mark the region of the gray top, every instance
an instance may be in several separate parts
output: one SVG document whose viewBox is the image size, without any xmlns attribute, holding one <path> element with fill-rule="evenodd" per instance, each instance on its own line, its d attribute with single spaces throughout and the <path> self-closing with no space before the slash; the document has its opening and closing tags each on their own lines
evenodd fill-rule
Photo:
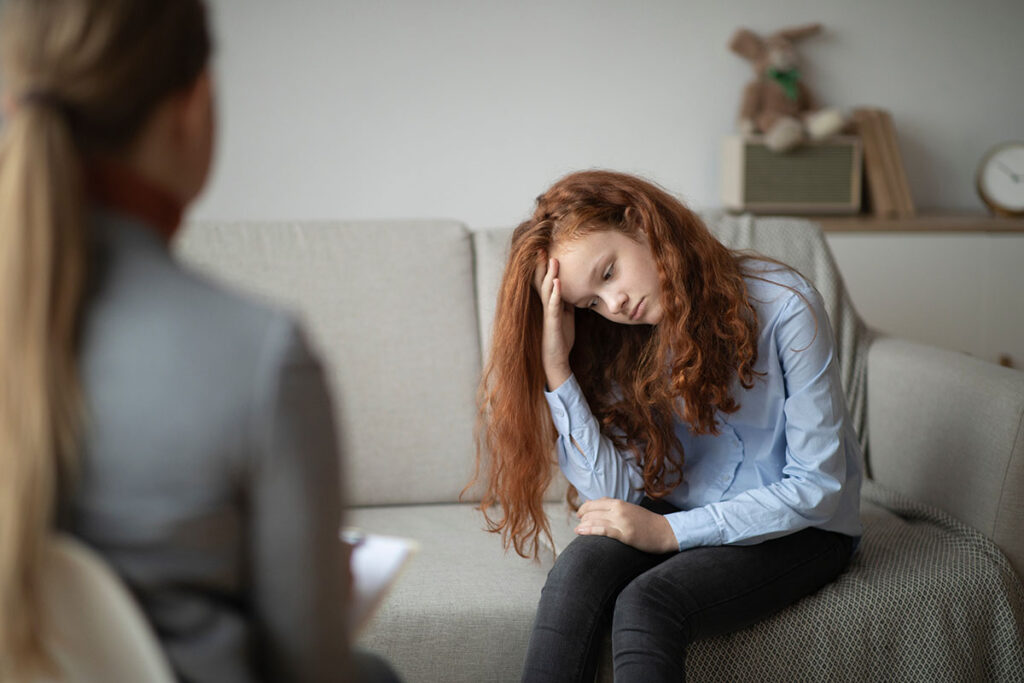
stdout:
<svg viewBox="0 0 1024 683">
<path fill-rule="evenodd" d="M 96 248 L 91 293 L 85 303 L 79 365 L 88 409 L 81 471 L 62 517 L 65 526 L 105 556 L 135 594 L 163 644 L 177 675 L 184 681 L 343 680 L 347 658 L 344 605 L 347 570 L 337 534 L 341 515 L 339 462 L 330 401 L 321 369 L 298 326 L 286 315 L 218 287 L 176 264 L 155 232 L 130 218 L 99 212 L 92 219 Z"/>
</svg>

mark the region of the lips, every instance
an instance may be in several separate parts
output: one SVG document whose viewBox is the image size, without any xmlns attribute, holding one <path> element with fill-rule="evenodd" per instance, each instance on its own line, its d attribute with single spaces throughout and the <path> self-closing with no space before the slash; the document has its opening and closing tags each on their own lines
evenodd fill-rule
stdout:
<svg viewBox="0 0 1024 683">
<path fill-rule="evenodd" d="M 642 312 L 643 307 L 645 302 L 645 298 L 642 298 L 632 312 L 629 319 L 631 320 L 635 320 L 639 318 Z"/>
</svg>

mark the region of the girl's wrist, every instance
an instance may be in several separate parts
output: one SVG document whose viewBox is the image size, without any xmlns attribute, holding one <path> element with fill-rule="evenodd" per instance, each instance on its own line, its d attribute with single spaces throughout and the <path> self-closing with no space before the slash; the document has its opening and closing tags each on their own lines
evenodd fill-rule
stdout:
<svg viewBox="0 0 1024 683">
<path fill-rule="evenodd" d="M 557 368 L 545 369 L 546 380 L 548 391 L 553 391 L 560 387 L 564 382 L 568 380 L 572 373 L 568 366 Z"/>
</svg>

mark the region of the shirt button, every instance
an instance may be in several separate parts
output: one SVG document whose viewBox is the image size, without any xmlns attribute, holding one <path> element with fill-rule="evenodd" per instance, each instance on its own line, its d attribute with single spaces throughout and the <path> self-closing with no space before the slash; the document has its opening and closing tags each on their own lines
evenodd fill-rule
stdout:
<svg viewBox="0 0 1024 683">
<path fill-rule="evenodd" d="M 555 414 L 559 417 L 563 417 L 565 412 L 559 409 L 556 409 Z"/>
</svg>

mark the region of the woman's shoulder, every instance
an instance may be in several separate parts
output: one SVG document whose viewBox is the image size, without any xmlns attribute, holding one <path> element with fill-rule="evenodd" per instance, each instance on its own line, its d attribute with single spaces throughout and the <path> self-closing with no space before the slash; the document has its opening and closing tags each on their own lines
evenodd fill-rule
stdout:
<svg viewBox="0 0 1024 683">
<path fill-rule="evenodd" d="M 274 367 L 290 363 L 300 324 L 290 312 L 178 261 L 153 231 L 133 220 L 109 217 L 96 223 L 99 243 L 92 284 L 84 312 L 87 340 L 96 342 L 83 348 L 103 354 L 105 349 L 137 349 L 147 357 L 164 359 L 163 364 L 182 363 L 210 384 L 243 388 L 251 386 L 254 378 L 276 371 Z"/>
</svg>

